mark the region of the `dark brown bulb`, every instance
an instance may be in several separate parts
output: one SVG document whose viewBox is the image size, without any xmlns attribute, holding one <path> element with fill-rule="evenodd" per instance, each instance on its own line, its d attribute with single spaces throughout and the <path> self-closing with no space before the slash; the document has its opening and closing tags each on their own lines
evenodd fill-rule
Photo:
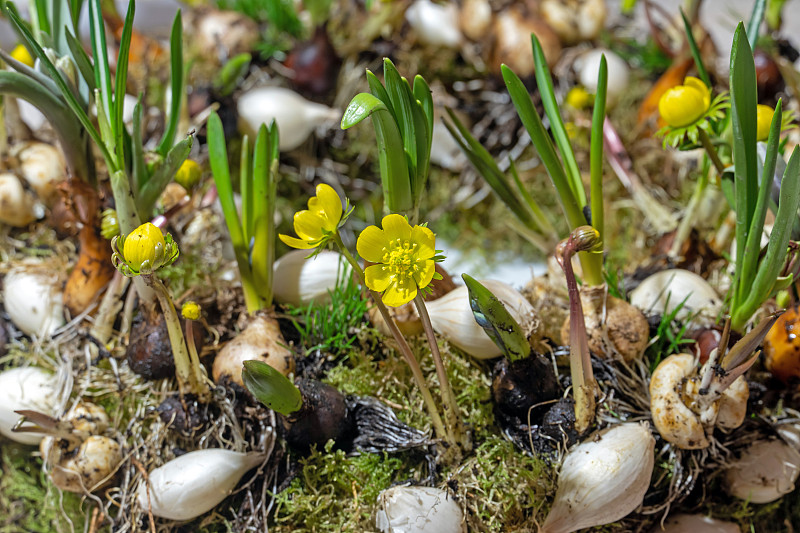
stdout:
<svg viewBox="0 0 800 533">
<path fill-rule="evenodd" d="M 777 64 L 770 55 L 761 50 L 754 51 L 754 60 L 756 71 L 758 94 L 758 101 L 772 103 L 776 100 L 777 94 L 784 89 L 785 85 L 784 81 Z"/>
<path fill-rule="evenodd" d="M 324 27 L 318 27 L 312 39 L 296 46 L 289 54 L 284 64 L 294 72 L 291 78 L 293 85 L 298 91 L 315 96 L 325 96 L 335 87 L 340 65 L 340 61 L 332 45 Z"/>
</svg>

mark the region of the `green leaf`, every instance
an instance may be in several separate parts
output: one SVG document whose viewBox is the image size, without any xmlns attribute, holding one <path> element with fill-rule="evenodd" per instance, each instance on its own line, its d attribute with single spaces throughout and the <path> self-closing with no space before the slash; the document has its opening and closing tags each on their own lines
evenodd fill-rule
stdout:
<svg viewBox="0 0 800 533">
<path fill-rule="evenodd" d="M 97 107 L 103 106 L 102 110 L 109 121 L 115 116 L 112 98 L 114 91 L 111 80 L 105 33 L 105 28 L 102 15 L 100 0 L 89 0 L 90 33 L 92 48 L 95 84 L 100 96 L 97 100 Z M 115 132 L 115 125 L 111 124 L 112 139 Z M 98 109 L 98 116 L 101 114 Z"/>
<path fill-rule="evenodd" d="M 578 166 L 557 104 L 551 76 L 541 44 L 535 34 L 531 34 L 531 38 L 533 49 L 536 81 L 545 111 L 550 123 L 550 128 L 563 160 L 567 178 L 578 205 L 581 209 L 587 204 L 585 191 Z"/>
<path fill-rule="evenodd" d="M 461 274 L 468 289 L 470 305 L 476 321 L 501 350 L 506 357 L 512 362 L 529 356 L 531 351 L 530 345 L 520 326 L 498 298 L 479 282 L 466 274 Z"/>
<path fill-rule="evenodd" d="M 373 72 L 367 70 L 366 74 L 369 88 L 372 95 L 379 99 L 387 108 L 389 112 L 394 116 L 395 112 L 388 94 L 384 86 Z"/>
<path fill-rule="evenodd" d="M 599 68 L 597 89 L 595 98 L 592 121 L 592 128 L 590 144 L 590 179 L 591 186 L 590 193 L 592 226 L 598 231 L 601 240 L 603 240 L 604 232 L 604 224 L 603 187 L 603 129 L 605 117 L 608 69 L 605 56 L 601 55 Z"/>
<path fill-rule="evenodd" d="M 758 40 L 759 30 L 760 27 L 765 15 L 767 0 L 755 0 L 749 21 L 747 27 L 746 33 L 751 47 L 755 47 Z"/>
<path fill-rule="evenodd" d="M 553 143 L 532 103 L 529 95 L 521 80 L 507 65 L 501 65 L 503 78 L 515 107 L 556 189 L 570 228 L 576 228 L 586 224 L 586 220 L 570 185 L 563 167 L 555 151 Z"/>
<path fill-rule="evenodd" d="M 250 140 L 248 135 L 243 135 L 240 154 L 240 171 L 239 184 L 241 200 L 241 218 L 243 234 L 245 243 L 249 246 L 252 241 L 253 229 L 253 202 L 255 201 L 253 197 L 252 164 L 250 153 Z"/>
<path fill-rule="evenodd" d="M 81 75 L 82 81 L 87 84 L 88 92 L 85 96 L 87 103 L 89 99 L 89 94 L 93 94 L 93 92 L 96 87 L 94 80 L 93 67 L 90 59 L 88 55 L 84 50 L 78 39 L 71 33 L 67 32 L 66 37 L 67 42 L 72 58 L 75 62 Z"/>
<path fill-rule="evenodd" d="M 780 140 L 780 133 L 782 117 L 781 101 L 779 100 L 774 112 L 767 144 L 767 148 L 755 211 L 746 240 L 746 247 L 741 264 L 737 264 L 737 270 L 741 269 L 738 279 L 738 287 L 739 301 L 743 301 L 752 288 L 751 285 L 753 281 L 760 256 L 761 246 L 761 238 L 768 205 L 771 195 L 777 159 L 779 154 L 778 147 Z"/>
<path fill-rule="evenodd" d="M 115 135 L 115 144 L 117 157 L 120 167 L 124 167 L 125 155 L 125 126 L 123 117 L 124 113 L 124 98 L 126 93 L 127 81 L 128 62 L 133 26 L 132 28 L 135 9 L 135 1 L 130 1 L 128 5 L 128 10 L 126 16 L 120 41 L 116 72 L 114 86 L 114 106 L 115 114 L 113 118 L 113 125 L 112 129 Z"/>
<path fill-rule="evenodd" d="M 235 56 L 228 61 L 222 68 L 214 79 L 213 83 L 219 96 L 229 96 L 235 90 L 240 79 L 245 76 L 250 66 L 252 59 L 251 53 L 243 53 Z"/>
<path fill-rule="evenodd" d="M 253 395 L 256 399 L 271 409 L 285 416 L 300 410 L 303 405 L 303 398 L 299 389 L 287 378 L 271 366 L 263 362 L 255 360 L 248 360 L 243 362 L 242 379 L 245 386 Z"/>
<path fill-rule="evenodd" d="M 131 158 L 131 180 L 134 197 L 138 197 L 140 191 L 144 186 L 148 178 L 148 173 L 144 154 L 143 141 L 143 137 L 141 129 L 142 119 L 142 113 L 141 94 L 134 108 L 132 130 L 133 128 Z"/>
<path fill-rule="evenodd" d="M 412 106 L 415 102 L 412 101 L 410 88 L 407 81 L 401 77 L 396 68 L 387 57 L 384 61 L 384 77 L 386 89 L 394 110 L 393 116 L 399 130 L 402 141 L 402 146 L 406 155 L 408 170 L 407 179 L 411 180 L 417 174 L 417 141 L 415 137 L 415 121 Z M 415 184 L 411 181 L 411 194 L 416 198 Z"/>
<path fill-rule="evenodd" d="M 175 174 L 186 159 L 190 153 L 194 138 L 190 136 L 175 145 L 168 153 L 163 162 L 140 190 L 140 194 L 136 199 L 137 206 L 142 216 L 148 218 L 151 216 L 156 202 L 165 188 L 172 180 Z"/>
<path fill-rule="evenodd" d="M 379 153 L 379 161 L 385 201 L 385 208 L 392 213 L 405 213 L 413 209 L 413 200 L 406 158 L 400 133 L 394 118 L 389 112 L 385 104 L 378 98 L 368 93 L 359 93 L 351 101 L 344 113 L 341 124 L 342 128 L 346 129 L 371 116 L 375 130 Z"/>
<path fill-rule="evenodd" d="M 170 40 L 170 57 L 171 103 L 165 131 L 156 151 L 163 155 L 167 153 L 174 143 L 175 136 L 180 116 L 180 109 L 183 96 L 183 63 L 182 40 L 182 25 L 181 10 L 178 10 L 172 25 Z"/>
<path fill-rule="evenodd" d="M 701 80 L 702 80 L 708 88 L 712 87 L 709 75 L 702 61 L 700 51 L 695 39 L 689 23 L 682 9 L 679 10 L 682 18 L 687 39 L 694 62 Z"/>
<path fill-rule="evenodd" d="M 735 32 L 732 47 L 730 76 L 731 98 L 731 111 L 733 134 L 733 150 L 737 253 L 736 264 L 741 266 L 746 247 L 747 236 L 756 206 L 758 191 L 758 165 L 756 143 L 757 120 L 756 115 L 757 94 L 756 77 L 752 52 L 744 32 L 744 25 L 740 22 Z M 738 304 L 739 296 L 735 291 L 731 308 L 735 309 Z M 735 276 L 739 277 L 739 268 Z M 735 279 L 734 286 L 739 286 Z"/>
</svg>

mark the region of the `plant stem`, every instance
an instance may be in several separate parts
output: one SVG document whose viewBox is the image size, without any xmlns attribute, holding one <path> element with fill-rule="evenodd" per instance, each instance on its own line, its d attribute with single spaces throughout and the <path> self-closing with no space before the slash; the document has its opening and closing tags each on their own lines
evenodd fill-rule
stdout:
<svg viewBox="0 0 800 533">
<path fill-rule="evenodd" d="M 583 239 L 577 234 L 583 228 L 579 228 L 571 233 L 569 237 L 560 243 L 556 251 L 556 257 L 565 274 L 570 304 L 570 367 L 575 405 L 575 429 L 579 434 L 583 433 L 591 426 L 594 419 L 596 387 L 596 383 L 594 379 L 582 305 L 580 296 L 571 262 L 572 257 L 575 252 L 581 249 L 591 248 L 591 239 Z"/>
<path fill-rule="evenodd" d="M 199 360 L 193 361 L 188 352 L 179 318 L 166 288 L 163 284 L 154 274 L 142 276 L 147 284 L 152 287 L 163 311 L 172 348 L 175 366 L 175 373 L 181 396 L 190 393 L 196 395 L 201 402 L 208 397 L 209 390 L 205 385 L 206 379 L 202 368 L 199 364 Z"/>
<path fill-rule="evenodd" d="M 709 136 L 702 128 L 698 128 L 700 141 L 718 173 L 721 177 L 725 169 L 724 165 L 720 159 L 718 154 Z"/>
<path fill-rule="evenodd" d="M 410 368 L 414 379 L 421 392 L 424 402 L 431 418 L 436 436 L 450 444 L 455 444 L 454 439 L 446 430 L 420 367 L 410 347 L 383 303 L 378 293 L 370 290 L 373 299 L 393 337 L 398 344 L 400 351 Z M 364 271 L 358 262 L 344 245 L 340 236 L 336 233 L 334 240 L 345 258 L 352 267 L 363 287 L 366 287 Z"/>
<path fill-rule="evenodd" d="M 446 423 L 449 431 L 464 451 L 468 451 L 471 446 L 460 415 L 460 411 L 446 372 L 444 364 L 435 336 L 431 321 L 425 305 L 422 294 L 419 290 L 414 301 L 429 344 L 439 380 Z"/>
</svg>

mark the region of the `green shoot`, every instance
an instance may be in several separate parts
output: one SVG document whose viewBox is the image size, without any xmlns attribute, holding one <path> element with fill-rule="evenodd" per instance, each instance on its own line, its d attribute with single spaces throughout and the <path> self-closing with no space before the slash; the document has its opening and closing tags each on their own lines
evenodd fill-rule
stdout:
<svg viewBox="0 0 800 533">
<path fill-rule="evenodd" d="M 273 121 L 269 128 L 262 124 L 257 135 L 252 156 L 247 137 L 243 142 L 241 156 L 240 192 L 242 196 L 242 214 L 237 212 L 233 197 L 233 189 L 224 134 L 219 116 L 214 112 L 208 120 L 209 161 L 236 257 L 247 307 L 251 313 L 272 305 L 272 281 L 274 257 L 274 215 L 279 154 L 279 137 L 277 124 Z"/>
<path fill-rule="evenodd" d="M 667 313 L 662 314 L 653 342 L 646 349 L 646 356 L 650 361 L 650 368 L 651 374 L 665 357 L 678 352 L 681 345 L 694 343 L 693 339 L 688 339 L 684 337 L 689 325 L 693 321 L 693 316 L 687 317 L 682 323 L 678 323 L 677 317 L 680 313 L 689 297 L 688 294 L 682 301 Z M 666 294 L 665 309 L 670 309 L 669 302 L 671 294 Z"/>
<path fill-rule="evenodd" d="M 366 71 L 371 93 L 361 93 L 355 96 L 346 109 L 340 126 L 346 130 L 371 116 L 373 120 L 379 151 L 380 172 L 383 186 L 386 212 L 405 214 L 413 224 L 418 220 L 420 202 L 425 190 L 429 169 L 433 124 L 433 103 L 430 89 L 422 76 L 416 76 L 412 88 L 406 78 L 402 78 L 390 59 L 384 59 L 384 74 L 385 88 L 372 72 Z"/>
<path fill-rule="evenodd" d="M 468 289 L 470 305 L 476 322 L 485 330 L 487 334 L 501 350 L 507 359 L 511 362 L 528 357 L 531 351 L 531 347 L 525 335 L 520 326 L 508 311 L 503 303 L 478 281 L 466 274 L 461 275 Z"/>
<path fill-rule="evenodd" d="M 245 386 L 258 400 L 269 408 L 285 416 L 300 410 L 303 405 L 303 398 L 299 389 L 287 378 L 268 364 L 255 360 L 248 360 L 243 363 L 242 379 Z"/>
<path fill-rule="evenodd" d="M 756 138 L 756 80 L 752 50 L 744 32 L 744 26 L 740 22 L 735 33 L 731 55 L 731 72 L 730 76 L 734 171 L 734 205 L 736 213 L 736 270 L 730 296 L 730 310 L 733 330 L 742 331 L 750 318 L 766 299 L 792 283 L 792 276 L 779 277 L 788 255 L 787 251 L 793 221 L 800 203 L 800 151 L 795 147 L 782 178 L 778 208 L 766 255 L 762 258 L 760 252 L 760 240 L 771 192 L 778 153 L 782 116 L 781 103 L 776 107 L 769 134 L 761 179 L 759 184 Z"/>
</svg>

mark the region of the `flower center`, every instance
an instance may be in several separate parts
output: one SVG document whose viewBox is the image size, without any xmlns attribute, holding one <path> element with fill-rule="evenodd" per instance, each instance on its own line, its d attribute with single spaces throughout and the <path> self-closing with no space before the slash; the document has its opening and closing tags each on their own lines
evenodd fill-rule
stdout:
<svg viewBox="0 0 800 533">
<path fill-rule="evenodd" d="M 417 271 L 419 267 L 414 256 L 418 245 L 407 240 L 403 241 L 399 238 L 389 242 L 388 246 L 382 249 L 383 254 L 382 262 L 394 275 L 409 275 Z"/>
</svg>

